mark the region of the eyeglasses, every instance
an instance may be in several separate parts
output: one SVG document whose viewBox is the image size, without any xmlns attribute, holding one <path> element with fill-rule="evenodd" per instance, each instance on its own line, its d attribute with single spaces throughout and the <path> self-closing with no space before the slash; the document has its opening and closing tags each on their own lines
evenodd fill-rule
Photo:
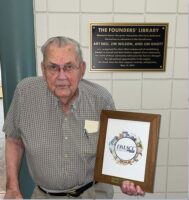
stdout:
<svg viewBox="0 0 189 200">
<path fill-rule="evenodd" d="M 54 75 L 58 75 L 60 73 L 61 69 L 66 73 L 70 73 L 80 68 L 78 67 L 80 66 L 77 66 L 71 63 L 68 63 L 64 65 L 60 65 L 53 63 L 51 63 L 45 66 L 45 67 L 50 73 Z"/>
</svg>

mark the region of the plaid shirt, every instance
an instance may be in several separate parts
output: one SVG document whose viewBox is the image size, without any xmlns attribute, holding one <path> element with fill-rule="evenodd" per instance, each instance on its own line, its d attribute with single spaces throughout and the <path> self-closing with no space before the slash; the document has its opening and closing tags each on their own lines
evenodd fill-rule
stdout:
<svg viewBox="0 0 189 200">
<path fill-rule="evenodd" d="M 84 129 L 85 120 L 99 121 L 102 108 L 103 109 L 115 109 L 114 103 L 111 96 L 107 90 L 100 86 L 85 80 L 80 81 L 79 88 L 79 96 L 72 106 L 72 111 L 69 115 L 64 113 L 58 98 L 53 95 L 48 89 L 46 83 L 42 77 L 31 77 L 25 79 L 18 84 L 8 113 L 5 121 L 3 130 L 8 137 L 21 138 L 24 144 L 28 166 L 31 175 L 36 184 L 44 188 L 51 190 L 64 190 L 72 188 L 77 188 L 93 180 L 94 167 L 95 163 L 97 142 L 99 133 L 97 132 L 91 133 L 86 136 Z"/>
</svg>

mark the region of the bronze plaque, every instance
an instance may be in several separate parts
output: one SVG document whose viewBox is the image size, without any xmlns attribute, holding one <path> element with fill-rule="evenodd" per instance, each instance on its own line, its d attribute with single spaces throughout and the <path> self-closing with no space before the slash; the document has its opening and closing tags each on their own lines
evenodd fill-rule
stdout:
<svg viewBox="0 0 189 200">
<path fill-rule="evenodd" d="M 127 70 L 144 71 L 165 71 L 166 65 L 167 40 L 168 28 L 168 23 L 143 23 L 137 24 L 117 23 L 91 23 L 90 26 L 90 40 L 91 71 L 123 71 Z"/>
</svg>

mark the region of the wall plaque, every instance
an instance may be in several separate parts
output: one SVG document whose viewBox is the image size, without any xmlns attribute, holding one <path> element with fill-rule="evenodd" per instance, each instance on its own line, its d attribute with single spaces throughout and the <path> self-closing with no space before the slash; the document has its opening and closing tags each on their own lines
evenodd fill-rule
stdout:
<svg viewBox="0 0 189 200">
<path fill-rule="evenodd" d="M 166 65 L 167 40 L 168 30 L 168 23 L 136 23 L 132 24 L 128 23 L 90 23 L 90 41 L 91 71 L 122 71 L 126 70 L 145 71 L 165 71 Z"/>
</svg>

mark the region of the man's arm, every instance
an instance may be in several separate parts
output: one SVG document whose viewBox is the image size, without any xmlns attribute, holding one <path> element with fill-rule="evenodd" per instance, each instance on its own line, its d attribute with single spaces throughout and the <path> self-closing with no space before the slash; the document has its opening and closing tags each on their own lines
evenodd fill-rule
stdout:
<svg viewBox="0 0 189 200">
<path fill-rule="evenodd" d="M 19 199 L 23 198 L 20 191 L 18 179 L 18 175 L 21 161 L 24 150 L 24 147 L 21 139 L 15 138 L 7 137 L 5 143 L 5 151 L 6 169 L 6 175 L 7 179 L 6 186 L 6 193 L 4 198 L 7 199 L 13 199 L 17 198 Z"/>
</svg>

